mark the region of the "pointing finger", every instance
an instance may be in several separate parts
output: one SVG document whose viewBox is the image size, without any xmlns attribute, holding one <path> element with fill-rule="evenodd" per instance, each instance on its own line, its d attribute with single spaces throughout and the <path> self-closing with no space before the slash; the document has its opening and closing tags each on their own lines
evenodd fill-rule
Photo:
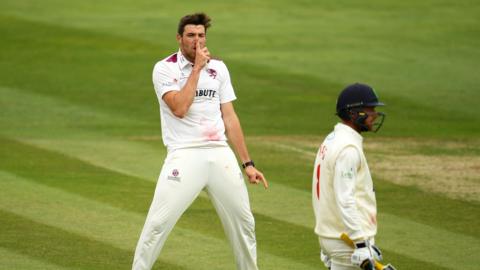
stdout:
<svg viewBox="0 0 480 270">
<path fill-rule="evenodd" d="M 268 182 L 265 178 L 263 174 L 260 172 L 258 172 L 256 176 L 257 181 L 260 182 L 260 180 L 263 184 L 265 189 L 269 188 L 268 187 Z"/>
<path fill-rule="evenodd" d="M 268 189 L 269 185 L 268 186 L 268 181 L 265 179 L 263 175 L 262 174 L 260 180 L 261 180 L 263 184 L 265 189 Z"/>
</svg>

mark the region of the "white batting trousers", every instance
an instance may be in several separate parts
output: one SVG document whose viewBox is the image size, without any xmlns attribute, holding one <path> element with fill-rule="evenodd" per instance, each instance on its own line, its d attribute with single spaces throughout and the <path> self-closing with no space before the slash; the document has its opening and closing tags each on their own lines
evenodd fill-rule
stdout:
<svg viewBox="0 0 480 270">
<path fill-rule="evenodd" d="M 330 257 L 332 263 L 331 266 L 331 270 L 359 270 L 359 267 L 352 265 L 351 261 L 351 257 L 353 253 L 353 248 L 347 245 L 344 241 L 340 239 L 336 239 L 326 238 L 319 237 L 319 240 L 321 248 L 326 255 Z M 374 245 L 374 239 L 372 238 L 368 240 Z"/>
<path fill-rule="evenodd" d="M 189 148 L 174 150 L 167 155 L 158 180 L 154 197 L 147 216 L 145 224 L 136 248 L 132 270 L 138 270 L 151 269 L 158 257 L 169 234 L 180 217 L 204 188 L 205 188 L 219 216 L 225 232 L 233 249 L 236 260 L 237 270 L 257 270 L 255 229 L 254 219 L 250 207 L 248 194 L 242 173 L 239 167 L 235 156 L 229 146 L 224 147 L 202 148 Z"/>
</svg>

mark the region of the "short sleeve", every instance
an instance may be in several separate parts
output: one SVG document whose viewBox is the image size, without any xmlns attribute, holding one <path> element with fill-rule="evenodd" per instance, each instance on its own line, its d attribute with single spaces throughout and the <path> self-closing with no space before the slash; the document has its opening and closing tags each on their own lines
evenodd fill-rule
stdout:
<svg viewBox="0 0 480 270">
<path fill-rule="evenodd" d="M 231 83 L 230 75 L 228 69 L 224 63 L 222 61 L 222 81 L 220 87 L 220 102 L 221 104 L 229 102 L 235 100 L 236 98 L 233 87 Z"/>
<path fill-rule="evenodd" d="M 160 62 L 155 65 L 152 76 L 154 86 L 157 96 L 161 99 L 166 92 L 173 91 L 179 91 L 181 88 L 179 84 L 179 80 L 178 75 L 173 72 L 164 62 Z"/>
</svg>

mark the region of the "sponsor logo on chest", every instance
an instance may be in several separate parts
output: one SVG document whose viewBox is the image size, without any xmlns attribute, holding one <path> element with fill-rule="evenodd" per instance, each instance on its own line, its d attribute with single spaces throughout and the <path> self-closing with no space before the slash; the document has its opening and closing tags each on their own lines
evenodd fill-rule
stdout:
<svg viewBox="0 0 480 270">
<path fill-rule="evenodd" d="M 218 93 L 220 82 L 217 75 L 217 71 L 213 69 L 205 69 L 202 73 L 198 82 L 197 89 L 195 95 L 195 101 L 208 100 L 217 99 L 219 98 Z M 191 72 L 186 71 L 182 71 L 179 81 L 182 88 L 186 83 Z"/>
<path fill-rule="evenodd" d="M 196 92 L 196 98 L 201 97 L 207 98 L 211 99 L 216 97 L 216 95 L 217 91 L 212 89 L 197 89 Z"/>
</svg>

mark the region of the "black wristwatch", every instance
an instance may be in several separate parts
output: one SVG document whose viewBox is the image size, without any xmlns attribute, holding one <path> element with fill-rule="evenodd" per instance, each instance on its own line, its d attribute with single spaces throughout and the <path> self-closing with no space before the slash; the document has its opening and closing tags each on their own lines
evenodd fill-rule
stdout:
<svg viewBox="0 0 480 270">
<path fill-rule="evenodd" d="M 242 164 L 242 166 L 244 169 L 249 166 L 255 167 L 255 165 L 253 161 L 254 160 L 249 160 L 251 161 L 248 161 Z"/>
</svg>

